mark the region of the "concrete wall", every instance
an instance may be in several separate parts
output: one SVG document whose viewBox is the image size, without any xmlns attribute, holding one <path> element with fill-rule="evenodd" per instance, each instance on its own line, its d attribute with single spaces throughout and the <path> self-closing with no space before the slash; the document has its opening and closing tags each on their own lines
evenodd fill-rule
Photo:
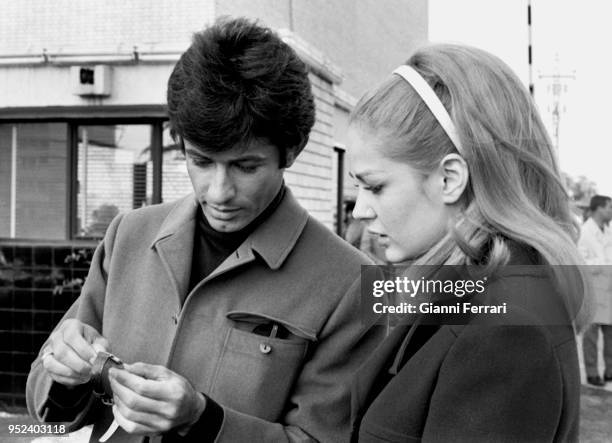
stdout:
<svg viewBox="0 0 612 443">
<path fill-rule="evenodd" d="M 398 65 L 405 61 L 414 49 L 427 41 L 427 0 L 231 0 L 215 0 L 215 15 L 244 15 L 257 18 L 271 27 L 289 29 L 320 50 L 336 65 L 341 69 L 344 78 L 340 87 L 355 96 L 359 96 Z"/>
<path fill-rule="evenodd" d="M 193 32 L 202 28 L 211 21 L 214 14 L 214 0 L 106 0 L 102 1 L 80 0 L 0 0 L 0 54 L 40 53 L 43 48 L 52 53 L 60 50 L 64 53 L 87 51 L 122 50 L 131 51 L 135 45 L 143 48 L 162 47 L 170 45 L 183 46 L 187 45 Z"/>
<path fill-rule="evenodd" d="M 118 65 L 111 66 L 111 94 L 107 97 L 81 97 L 73 92 L 73 83 L 71 79 L 70 66 L 51 66 L 47 65 L 31 66 L 0 66 L 0 102 L 3 107 L 85 106 L 163 104 L 166 100 L 166 84 L 172 69 L 173 64 L 158 64 Z"/>
<path fill-rule="evenodd" d="M 14 56 L 17 63 L 10 65 L 0 65 L 0 107 L 43 106 L 76 106 L 142 104 L 159 104 L 165 102 L 166 83 L 177 55 L 165 61 L 135 64 L 130 60 L 134 50 L 155 54 L 171 52 L 177 54 L 188 47 L 192 33 L 202 29 L 214 19 L 214 0 L 182 0 L 178 2 L 170 0 L 107 0 L 98 2 L 82 0 L 0 0 L 0 57 Z M 70 74 L 70 65 L 94 65 L 96 59 L 102 64 L 106 59 L 112 66 L 112 92 L 109 98 L 85 98 L 74 95 Z M 43 63 L 43 51 L 51 63 Z"/>
</svg>

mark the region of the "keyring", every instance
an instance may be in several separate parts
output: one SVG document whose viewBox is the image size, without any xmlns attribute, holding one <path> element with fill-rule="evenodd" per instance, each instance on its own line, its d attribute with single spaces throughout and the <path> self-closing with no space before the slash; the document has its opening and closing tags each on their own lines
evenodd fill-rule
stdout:
<svg viewBox="0 0 612 443">
<path fill-rule="evenodd" d="M 93 391 L 94 395 L 98 396 L 105 405 L 113 405 L 113 395 L 108 374 L 109 370 L 114 367 L 121 369 L 123 366 L 123 362 L 114 355 L 107 352 L 102 351 L 97 354 L 92 366 L 92 373 Z"/>
</svg>

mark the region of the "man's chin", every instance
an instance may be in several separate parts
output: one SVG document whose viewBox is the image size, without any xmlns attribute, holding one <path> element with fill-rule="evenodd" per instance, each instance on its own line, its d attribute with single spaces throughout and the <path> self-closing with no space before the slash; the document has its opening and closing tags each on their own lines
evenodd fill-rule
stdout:
<svg viewBox="0 0 612 443">
<path fill-rule="evenodd" d="M 244 228 L 248 224 L 242 220 L 222 220 L 216 219 L 212 217 L 207 217 L 208 222 L 211 227 L 216 231 L 220 232 L 229 233 L 238 231 Z"/>
</svg>

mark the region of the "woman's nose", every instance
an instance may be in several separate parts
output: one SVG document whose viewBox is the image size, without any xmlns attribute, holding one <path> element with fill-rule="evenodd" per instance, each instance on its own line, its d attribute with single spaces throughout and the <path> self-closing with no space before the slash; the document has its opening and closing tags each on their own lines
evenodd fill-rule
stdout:
<svg viewBox="0 0 612 443">
<path fill-rule="evenodd" d="M 358 196 L 352 213 L 354 218 L 362 220 L 367 220 L 375 218 L 375 213 L 370 206 L 366 204 L 364 199 Z"/>
</svg>

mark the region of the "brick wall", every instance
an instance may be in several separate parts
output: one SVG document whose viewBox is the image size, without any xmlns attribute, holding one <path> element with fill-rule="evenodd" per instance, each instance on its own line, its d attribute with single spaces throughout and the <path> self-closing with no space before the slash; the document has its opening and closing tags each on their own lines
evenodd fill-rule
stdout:
<svg viewBox="0 0 612 443">
<path fill-rule="evenodd" d="M 285 175 L 286 182 L 304 207 L 315 217 L 329 227 L 333 228 L 334 187 L 332 138 L 333 133 L 332 121 L 333 117 L 333 104 L 334 98 L 332 84 L 311 73 L 310 78 L 315 98 L 316 112 L 316 121 L 305 149 L 298 157 L 294 165 L 288 169 Z"/>
</svg>

